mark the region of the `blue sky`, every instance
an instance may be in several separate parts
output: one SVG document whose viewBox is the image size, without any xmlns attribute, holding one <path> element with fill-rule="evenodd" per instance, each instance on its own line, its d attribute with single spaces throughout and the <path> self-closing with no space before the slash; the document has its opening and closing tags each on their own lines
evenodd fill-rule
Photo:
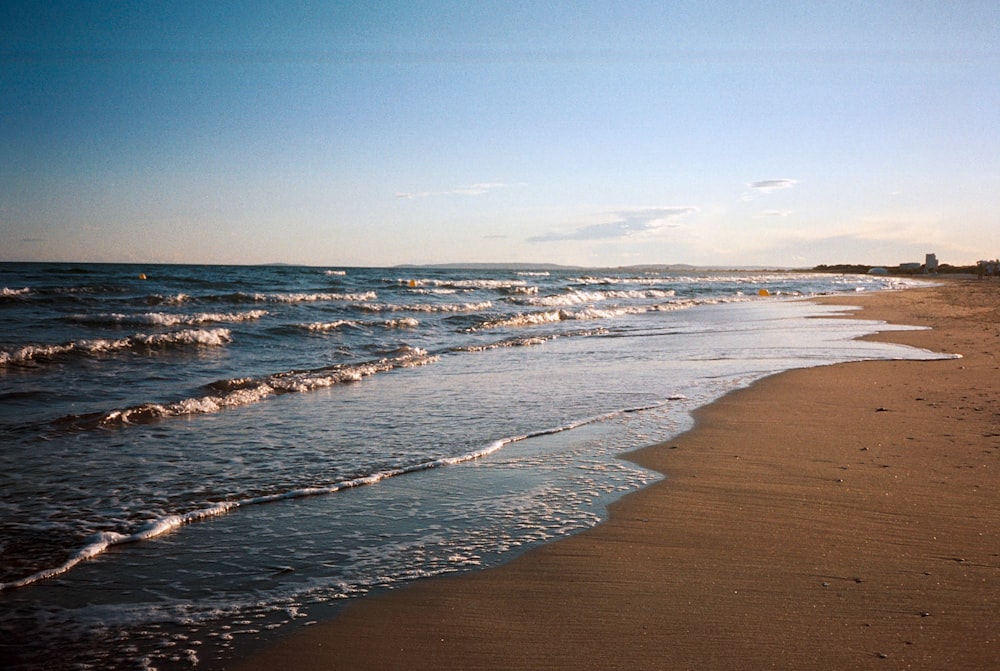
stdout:
<svg viewBox="0 0 1000 671">
<path fill-rule="evenodd" d="M 1000 256 L 1000 8 L 996 2 L 543 2 L 109 2 L 5 2 L 0 10 L 0 260 L 43 260 L 354 265 L 467 262 L 541 262 L 609 266 L 648 263 L 798 267 L 845 262 L 895 264 L 936 252 L 943 262 L 964 263 Z"/>
</svg>

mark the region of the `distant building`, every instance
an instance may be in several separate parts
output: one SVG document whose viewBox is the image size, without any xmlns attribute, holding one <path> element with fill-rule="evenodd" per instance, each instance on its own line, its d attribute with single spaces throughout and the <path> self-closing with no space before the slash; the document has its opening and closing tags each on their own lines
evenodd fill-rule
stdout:
<svg viewBox="0 0 1000 671">
<path fill-rule="evenodd" d="M 899 266 L 900 271 L 905 272 L 918 272 L 921 268 L 921 264 L 917 262 L 911 262 L 909 263 L 901 263 Z"/>
<path fill-rule="evenodd" d="M 925 257 L 925 272 L 936 272 L 938 267 L 938 261 L 935 253 L 928 253 Z"/>
</svg>

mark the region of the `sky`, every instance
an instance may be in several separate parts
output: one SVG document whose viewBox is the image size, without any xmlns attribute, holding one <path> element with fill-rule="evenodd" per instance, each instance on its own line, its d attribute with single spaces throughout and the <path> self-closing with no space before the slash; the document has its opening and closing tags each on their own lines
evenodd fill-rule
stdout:
<svg viewBox="0 0 1000 671">
<path fill-rule="evenodd" d="M 0 5 L 0 261 L 157 262 L 379 266 L 409 263 L 548 263 L 608 267 L 643 264 L 803 267 L 841 263 L 885 265 L 921 261 L 932 251 L 944 263 L 963 264 L 1000 256 L 1000 5 L 995 0 L 840 2 L 584 1 L 360 1 L 253 0 L 32 2 L 9 1 Z"/>
</svg>

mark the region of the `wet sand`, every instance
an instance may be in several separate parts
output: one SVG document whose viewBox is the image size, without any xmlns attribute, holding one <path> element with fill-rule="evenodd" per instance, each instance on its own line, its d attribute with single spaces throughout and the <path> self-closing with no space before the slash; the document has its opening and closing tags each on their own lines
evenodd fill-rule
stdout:
<svg viewBox="0 0 1000 671">
<path fill-rule="evenodd" d="M 929 362 L 895 361 L 853 363 L 781 373 L 698 411 L 694 429 L 669 442 L 629 454 L 630 459 L 667 474 L 666 479 L 614 504 L 609 521 L 590 531 L 534 550 L 503 567 L 424 581 L 352 604 L 338 620 L 309 628 L 246 660 L 239 668 L 248 670 L 303 669 L 986 669 L 1000 664 L 1000 307 L 1000 282 L 951 280 L 938 287 L 823 300 L 865 307 L 860 317 L 933 327 L 928 331 L 890 332 L 873 337 L 960 355 L 964 358 Z"/>
</svg>

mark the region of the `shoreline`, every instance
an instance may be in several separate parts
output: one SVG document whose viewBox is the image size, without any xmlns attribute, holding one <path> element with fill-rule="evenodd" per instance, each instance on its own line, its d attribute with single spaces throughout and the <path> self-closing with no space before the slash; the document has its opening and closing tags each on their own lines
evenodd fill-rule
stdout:
<svg viewBox="0 0 1000 671">
<path fill-rule="evenodd" d="M 699 668 L 987 668 L 1000 659 L 1000 481 L 1000 394 L 991 385 L 1000 373 L 997 360 L 1000 289 L 990 282 L 948 281 L 938 286 L 875 294 L 810 299 L 820 302 L 864 306 L 858 317 L 934 328 L 929 331 L 889 331 L 870 337 L 965 357 L 931 362 L 873 361 L 786 371 L 732 393 L 696 412 L 694 428 L 670 441 L 628 453 L 627 458 L 668 477 L 612 504 L 607 521 L 588 531 L 533 550 L 497 568 L 425 580 L 350 604 L 337 619 L 305 629 L 233 666 L 238 669 L 421 668 Z"/>
</svg>

